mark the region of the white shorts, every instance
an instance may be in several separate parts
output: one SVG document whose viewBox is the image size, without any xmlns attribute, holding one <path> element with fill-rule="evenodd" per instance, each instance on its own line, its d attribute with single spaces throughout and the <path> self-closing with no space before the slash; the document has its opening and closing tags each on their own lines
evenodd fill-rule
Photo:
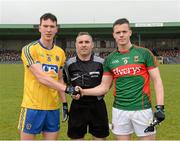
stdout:
<svg viewBox="0 0 180 141">
<path fill-rule="evenodd" d="M 137 136 L 146 136 L 151 135 L 156 133 L 156 130 L 153 132 L 144 133 L 144 131 L 149 125 L 152 121 L 153 120 L 153 116 L 152 109 L 141 110 L 135 111 L 129 111 L 121 110 L 114 108 L 112 108 L 112 132 L 116 135 L 129 135 L 135 132 Z"/>
</svg>

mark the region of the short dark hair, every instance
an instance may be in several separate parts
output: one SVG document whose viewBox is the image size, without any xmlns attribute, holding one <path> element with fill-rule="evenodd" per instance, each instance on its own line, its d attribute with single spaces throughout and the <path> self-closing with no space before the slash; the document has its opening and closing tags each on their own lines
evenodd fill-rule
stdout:
<svg viewBox="0 0 180 141">
<path fill-rule="evenodd" d="M 114 30 L 114 26 L 118 25 L 127 24 L 128 24 L 130 30 L 130 25 L 129 21 L 125 18 L 119 18 L 121 19 L 117 19 L 113 24 L 113 28 Z"/>
<path fill-rule="evenodd" d="M 51 13 L 47 13 L 43 14 L 40 18 L 40 26 L 43 19 L 44 20 L 48 20 L 49 19 L 53 21 L 54 23 L 55 21 L 57 25 L 57 20 L 56 16 Z"/>
<path fill-rule="evenodd" d="M 76 38 L 76 39 L 80 36 L 86 35 L 90 37 L 93 42 L 93 39 L 91 35 L 87 32 L 79 32 Z"/>
<path fill-rule="evenodd" d="M 92 36 L 87 32 L 79 32 L 77 36 L 80 36 L 85 35 Z"/>
</svg>

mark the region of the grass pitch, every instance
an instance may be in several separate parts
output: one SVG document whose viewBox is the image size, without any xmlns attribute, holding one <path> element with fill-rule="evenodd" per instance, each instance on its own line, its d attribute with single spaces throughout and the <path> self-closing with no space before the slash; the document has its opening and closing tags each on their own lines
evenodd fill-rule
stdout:
<svg viewBox="0 0 180 141">
<path fill-rule="evenodd" d="M 0 140 L 18 140 L 19 138 L 17 127 L 21 103 L 23 90 L 23 68 L 22 64 L 0 64 Z M 180 113 L 179 109 L 180 105 L 180 97 L 179 99 L 180 91 L 180 65 L 160 65 L 161 76 L 163 81 L 165 92 L 165 110 L 166 118 L 164 122 L 157 128 L 157 140 L 180 140 L 180 119 L 179 121 Z M 112 91 L 109 92 L 105 97 L 107 107 L 109 116 L 109 120 L 111 123 L 111 109 L 113 100 Z M 61 123 L 61 130 L 59 138 L 61 140 L 69 139 L 66 134 L 67 128 L 67 122 L 65 123 Z M 106 139 L 111 140 L 115 139 L 111 132 L 111 135 Z M 153 104 L 155 100 L 153 88 L 151 92 L 152 94 Z M 91 139 L 91 137 L 88 133 L 84 139 Z M 68 96 L 69 106 L 70 104 L 71 98 Z M 132 139 L 137 139 L 134 135 Z M 38 135 L 38 139 L 42 138 Z"/>
</svg>

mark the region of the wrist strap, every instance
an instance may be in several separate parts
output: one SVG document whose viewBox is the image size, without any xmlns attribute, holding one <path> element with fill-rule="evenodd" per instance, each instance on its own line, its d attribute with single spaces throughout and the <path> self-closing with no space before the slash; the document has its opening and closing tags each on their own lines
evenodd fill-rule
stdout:
<svg viewBox="0 0 180 141">
<path fill-rule="evenodd" d="M 68 106 L 68 105 L 67 102 L 63 103 L 63 108 L 64 106 Z"/>
<path fill-rule="evenodd" d="M 162 109 L 163 110 L 164 109 L 164 105 L 156 105 L 155 107 L 158 111 L 158 109 Z"/>
</svg>

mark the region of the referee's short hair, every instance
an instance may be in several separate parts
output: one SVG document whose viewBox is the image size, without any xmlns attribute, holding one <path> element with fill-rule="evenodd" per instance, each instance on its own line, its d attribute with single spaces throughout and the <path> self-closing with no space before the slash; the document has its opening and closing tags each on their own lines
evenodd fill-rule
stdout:
<svg viewBox="0 0 180 141">
<path fill-rule="evenodd" d="M 87 32 L 79 32 L 76 38 L 76 41 L 78 37 L 81 36 L 86 35 L 90 37 L 93 42 L 93 39 L 91 35 Z"/>
</svg>

